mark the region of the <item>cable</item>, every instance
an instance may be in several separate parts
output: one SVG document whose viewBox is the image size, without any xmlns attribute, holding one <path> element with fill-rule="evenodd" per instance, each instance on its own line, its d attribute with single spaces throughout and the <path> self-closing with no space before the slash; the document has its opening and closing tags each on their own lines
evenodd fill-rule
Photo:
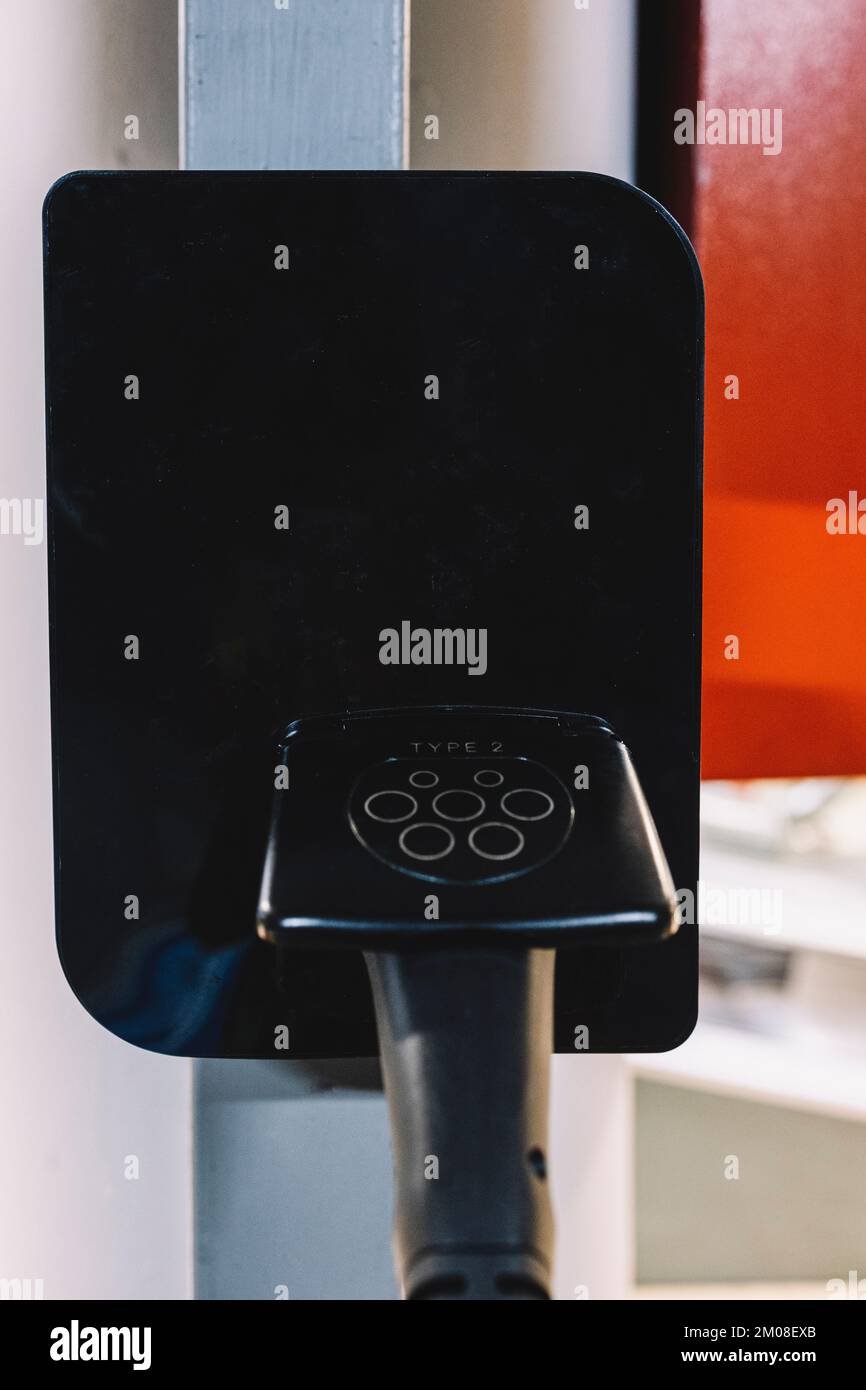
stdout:
<svg viewBox="0 0 866 1390">
<path fill-rule="evenodd" d="M 463 948 L 366 954 L 374 995 L 385 1087 L 389 1105 L 395 1166 L 395 1258 L 406 1300 L 549 1299 L 553 1244 L 553 1222 L 547 1183 L 546 1158 L 554 962 L 554 951 Z"/>
</svg>

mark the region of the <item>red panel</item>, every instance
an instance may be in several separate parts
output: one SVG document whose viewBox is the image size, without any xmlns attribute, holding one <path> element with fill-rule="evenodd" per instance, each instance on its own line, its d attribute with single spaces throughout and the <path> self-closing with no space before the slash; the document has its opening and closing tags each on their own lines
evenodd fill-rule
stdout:
<svg viewBox="0 0 866 1390">
<path fill-rule="evenodd" d="M 826 502 L 854 491 L 866 500 L 866 10 L 857 0 L 751 0 L 704 0 L 701 96 L 709 108 L 782 108 L 781 153 L 765 156 L 759 144 L 696 146 L 696 240 L 707 288 L 704 774 L 709 778 L 866 772 L 866 534 L 829 535 Z M 725 400 L 725 376 L 739 376 L 740 400 Z M 739 637 L 739 660 L 725 660 L 725 638 Z"/>
</svg>

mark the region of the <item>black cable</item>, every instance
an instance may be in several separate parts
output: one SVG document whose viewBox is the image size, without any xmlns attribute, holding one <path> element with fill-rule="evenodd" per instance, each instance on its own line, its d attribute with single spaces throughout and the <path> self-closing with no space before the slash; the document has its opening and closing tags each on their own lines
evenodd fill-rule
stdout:
<svg viewBox="0 0 866 1390">
<path fill-rule="evenodd" d="M 549 1299 L 553 1238 L 546 1158 L 554 961 L 553 950 L 459 949 L 366 954 L 376 1010 L 385 1087 L 389 1102 L 395 1165 L 395 1256 L 405 1299 Z"/>
</svg>

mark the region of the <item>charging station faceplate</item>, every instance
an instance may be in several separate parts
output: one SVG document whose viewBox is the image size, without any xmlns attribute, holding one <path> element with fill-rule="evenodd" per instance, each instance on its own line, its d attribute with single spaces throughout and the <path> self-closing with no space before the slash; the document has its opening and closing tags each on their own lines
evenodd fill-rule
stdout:
<svg viewBox="0 0 866 1390">
<path fill-rule="evenodd" d="M 255 934 L 284 731 L 298 717 L 368 709 L 461 706 L 579 711 L 609 725 L 628 748 L 688 919 L 669 941 L 567 945 L 557 951 L 556 1050 L 665 1050 L 687 1037 L 696 1016 L 696 930 L 687 908 L 696 898 L 700 666 L 700 489 L 703 302 L 699 271 L 686 238 L 658 204 L 624 183 L 588 174 L 76 173 L 53 186 L 45 205 L 49 551 L 57 925 L 63 969 L 85 1008 L 120 1037 L 169 1054 L 273 1057 L 275 1029 L 289 1022 L 292 1057 L 364 1056 L 377 1050 L 362 950 L 311 937 L 289 948 Z M 496 833 L 467 837 L 452 872 L 468 874 L 469 855 L 504 866 L 521 829 L 512 798 Z M 423 856 L 446 842 L 421 828 L 403 841 Z M 358 813 L 354 832 L 380 854 L 377 822 Z M 541 773 L 531 789 L 564 806 Z"/>
</svg>

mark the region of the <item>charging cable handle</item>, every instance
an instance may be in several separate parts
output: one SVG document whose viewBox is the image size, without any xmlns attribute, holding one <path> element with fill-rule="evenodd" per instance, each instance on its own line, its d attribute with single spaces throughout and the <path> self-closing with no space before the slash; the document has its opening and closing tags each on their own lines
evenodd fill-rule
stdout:
<svg viewBox="0 0 866 1390">
<path fill-rule="evenodd" d="M 389 1104 L 395 1167 L 395 1257 L 404 1297 L 408 1300 L 549 1299 L 553 1249 L 553 1221 L 547 1181 L 547 1138 L 555 951 L 463 947 L 366 954 L 373 991 L 385 1088 Z"/>
</svg>

